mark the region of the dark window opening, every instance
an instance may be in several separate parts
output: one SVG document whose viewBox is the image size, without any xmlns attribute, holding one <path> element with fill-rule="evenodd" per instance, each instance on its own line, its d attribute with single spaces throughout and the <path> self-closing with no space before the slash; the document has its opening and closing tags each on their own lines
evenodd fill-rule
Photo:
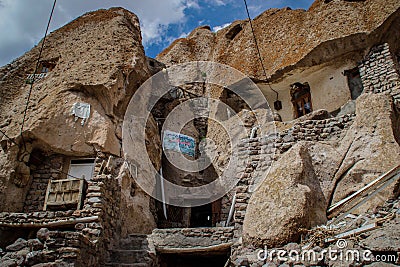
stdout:
<svg viewBox="0 0 400 267">
<path fill-rule="evenodd" d="M 294 118 L 298 118 L 312 112 L 312 105 L 310 87 L 308 83 L 307 82 L 303 84 L 298 82 L 297 82 L 293 84 L 292 83 L 290 93 L 291 97 L 291 101 L 293 105 L 294 111 Z"/>
<path fill-rule="evenodd" d="M 212 205 L 210 204 L 191 208 L 191 227 L 211 227 L 212 225 Z"/>
<path fill-rule="evenodd" d="M 209 227 L 213 227 L 221 222 L 221 213 L 222 203 L 221 199 L 212 203 L 200 206 L 189 208 L 179 207 L 168 205 L 166 205 L 166 212 L 167 218 L 165 218 L 162 202 L 157 201 L 157 208 L 158 228 L 186 228 Z"/>
<path fill-rule="evenodd" d="M 51 71 L 55 68 L 56 64 L 51 62 L 43 61 L 42 61 L 39 66 L 38 71 L 38 73 L 47 73 Z"/>
<path fill-rule="evenodd" d="M 354 69 L 344 71 L 344 75 L 347 76 L 347 80 L 351 95 L 351 99 L 354 100 L 358 98 L 361 94 L 363 91 L 363 86 L 361 77 L 358 68 L 354 68 Z"/>
<path fill-rule="evenodd" d="M 233 26 L 225 35 L 227 39 L 232 40 L 239 34 L 242 29 L 242 26 L 240 24 L 236 24 L 238 25 Z"/>
</svg>

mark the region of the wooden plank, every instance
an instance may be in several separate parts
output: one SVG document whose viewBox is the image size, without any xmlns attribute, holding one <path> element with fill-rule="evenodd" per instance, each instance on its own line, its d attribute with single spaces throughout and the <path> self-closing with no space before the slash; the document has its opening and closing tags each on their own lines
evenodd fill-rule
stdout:
<svg viewBox="0 0 400 267">
<path fill-rule="evenodd" d="M 334 237 L 325 239 L 325 242 L 329 242 L 327 243 L 333 242 L 339 239 L 342 239 L 356 235 L 369 231 L 370 231 L 379 227 L 377 223 L 373 223 L 361 227 L 359 228 L 348 231 L 335 235 Z"/>
<path fill-rule="evenodd" d="M 50 206 L 58 206 L 76 204 L 78 209 L 80 209 L 82 203 L 83 195 L 84 179 L 64 179 L 62 180 L 50 180 L 48 186 L 45 199 L 45 203 L 44 210 L 45 210 Z"/>
<path fill-rule="evenodd" d="M 51 180 L 49 180 L 46 192 L 44 205 L 43 207 L 43 211 L 46 211 L 47 207 L 47 204 L 50 191 L 51 185 Z"/>
<path fill-rule="evenodd" d="M 333 224 L 342 219 L 347 215 L 362 205 L 377 194 L 383 190 L 388 186 L 395 181 L 400 178 L 400 173 L 399 173 L 393 177 L 385 182 L 385 183 L 373 191 L 372 194 L 368 195 L 363 199 L 359 199 L 357 203 L 356 203 L 347 211 L 336 218 L 330 223 Z"/>
<path fill-rule="evenodd" d="M 364 193 L 368 190 L 375 187 L 376 186 L 397 174 L 400 170 L 400 165 L 398 165 L 386 173 L 380 176 L 376 179 L 356 192 L 342 200 L 334 204 L 328 209 L 328 213 L 331 213 L 336 210 L 342 207 L 354 199 L 358 197 L 361 197 L 363 193 Z"/>
</svg>

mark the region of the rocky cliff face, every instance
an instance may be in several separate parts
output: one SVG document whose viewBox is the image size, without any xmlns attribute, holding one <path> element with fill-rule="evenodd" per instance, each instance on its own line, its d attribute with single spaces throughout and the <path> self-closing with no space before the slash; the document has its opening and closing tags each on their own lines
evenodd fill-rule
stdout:
<svg viewBox="0 0 400 267">
<path fill-rule="evenodd" d="M 19 199 L 21 188 L 29 182 L 29 169 L 26 164 L 29 160 L 30 152 L 35 149 L 41 149 L 47 152 L 73 156 L 94 156 L 99 152 L 120 156 L 123 117 L 130 98 L 138 87 L 151 75 L 141 42 L 140 28 L 138 18 L 132 13 L 121 8 L 114 8 L 107 10 L 101 10 L 83 15 L 60 29 L 50 34 L 47 38 L 41 59 L 42 65 L 50 64 L 52 68 L 45 78 L 35 81 L 29 103 L 23 133 L 27 146 L 22 145 L 20 131 L 26 102 L 31 85 L 26 82 L 28 74 L 34 73 L 41 43 L 26 54 L 0 69 L 0 127 L 15 143 L 7 141 L 6 137 L 2 136 L 2 150 L 0 158 L 0 192 L 8 188 L 9 196 L 1 196 L 14 204 L 9 203 L 8 208 L 21 207 L 23 200 Z M 77 120 L 71 113 L 74 103 L 90 103 L 90 116 L 83 123 L 81 119 Z M 152 129 L 158 136 L 158 130 Z"/>
<path fill-rule="evenodd" d="M 105 152 L 119 155 L 119 134 L 118 125 L 123 117 L 129 99 L 136 89 L 149 75 L 142 45 L 138 18 L 134 14 L 122 9 L 115 8 L 86 14 L 48 36 L 43 52 L 42 61 L 55 64 L 54 69 L 48 73 L 47 77 L 34 83 L 23 134 L 30 139 L 39 138 L 46 144 L 59 151 L 81 154 L 92 154 L 96 145 Z M 1 80 L 0 91 L 1 104 L 0 111 L 2 124 L 1 128 L 11 137 L 18 137 L 21 125 L 23 112 L 30 85 L 26 83 L 26 77 L 34 71 L 41 43 L 36 47 L 10 64 L 0 69 Z M 84 126 L 75 121 L 71 113 L 72 105 L 76 102 L 83 102 L 91 104 L 91 114 Z"/>
<path fill-rule="evenodd" d="M 385 5 L 381 5 L 381 1 L 377 0 L 355 1 L 345 1 L 339 0 L 327 2 L 322 0 L 316 0 L 309 10 L 273 9 L 267 10 L 253 20 L 253 24 L 263 60 L 268 75 L 274 78 L 295 67 L 306 67 L 330 60 L 363 47 L 367 47 L 380 38 L 380 34 L 371 34 L 386 20 L 400 8 L 400 3 L 396 0 L 385 1 Z M 200 27 L 196 29 L 186 38 L 176 40 L 168 48 L 158 55 L 157 59 L 168 65 L 195 60 L 210 60 L 229 65 L 256 79 L 265 80 L 262 71 L 250 26 L 249 21 L 236 21 L 226 28 L 214 33 L 210 31 L 209 27 Z"/>
</svg>

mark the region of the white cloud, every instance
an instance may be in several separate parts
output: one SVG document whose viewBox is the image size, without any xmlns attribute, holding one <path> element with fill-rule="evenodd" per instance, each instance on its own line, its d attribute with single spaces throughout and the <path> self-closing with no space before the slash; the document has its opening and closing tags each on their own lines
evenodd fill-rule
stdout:
<svg viewBox="0 0 400 267">
<path fill-rule="evenodd" d="M 51 26 L 53 30 L 67 23 L 73 19 L 87 12 L 103 8 L 108 8 L 114 6 L 121 6 L 133 12 L 141 19 L 143 42 L 145 46 L 151 42 L 158 43 L 163 42 L 163 36 L 170 24 L 181 24 L 186 23 L 185 10 L 191 8 L 196 9 L 200 8 L 197 0 L 148 0 L 144 1 L 138 0 L 104 0 L 100 1 L 84 0 L 70 0 L 66 1 L 58 1 Z M 19 56 L 37 44 L 43 36 L 53 1 L 53 0 L 28 1 L 24 0 L 0 0 L 0 31 L 2 35 L 0 39 L 0 65 L 4 65 L 13 59 Z"/>
<path fill-rule="evenodd" d="M 206 2 L 212 5 L 223 6 L 224 6 L 231 2 L 231 0 L 206 0 Z"/>
<path fill-rule="evenodd" d="M 213 32 L 216 32 L 229 26 L 231 23 L 227 23 L 222 25 L 216 26 L 215 25 L 212 29 Z"/>
</svg>

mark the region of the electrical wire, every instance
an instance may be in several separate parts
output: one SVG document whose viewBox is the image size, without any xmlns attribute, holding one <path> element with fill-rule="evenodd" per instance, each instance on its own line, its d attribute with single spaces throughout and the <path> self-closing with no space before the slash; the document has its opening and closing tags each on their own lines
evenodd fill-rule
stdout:
<svg viewBox="0 0 400 267">
<path fill-rule="evenodd" d="M 40 65 L 40 61 L 46 40 L 51 21 L 53 16 L 56 5 L 57 0 L 54 0 L 53 4 L 49 18 L 46 28 L 45 33 L 40 50 L 35 69 L 32 81 L 30 85 L 30 88 L 24 111 L 24 114 L 20 131 L 20 135 L 22 139 L 25 151 L 26 151 L 26 143 L 23 134 L 24 126 L 26 118 L 27 112 L 33 88 L 34 83 L 36 79 L 36 74 Z M 41 159 L 31 154 L 30 157 L 31 157 L 36 160 L 48 167 L 52 170 L 56 171 L 59 173 L 64 174 L 68 177 L 79 179 L 81 178 L 79 178 L 62 171 L 54 168 L 49 164 L 45 162 Z M 19 146 L 19 144 L 9 137 L 5 132 L 0 129 L 1 134 L 3 134 L 9 141 L 18 146 Z"/>
<path fill-rule="evenodd" d="M 32 81 L 30 85 L 30 87 L 23 115 L 23 118 L 20 131 L 20 136 L 22 137 L 22 141 L 24 146 L 25 151 L 26 149 L 26 144 L 23 135 L 24 126 L 26 118 L 28 108 L 32 92 L 34 83 L 36 79 L 36 74 L 38 70 L 40 63 L 40 61 L 44 47 L 46 40 L 46 39 L 50 25 L 52 19 L 56 4 L 57 0 L 54 0 L 54 1 L 49 18 L 42 43 L 37 61 Z"/>
<path fill-rule="evenodd" d="M 275 90 L 273 89 L 271 85 L 267 80 L 267 74 L 263 61 L 259 47 L 255 34 L 251 18 L 249 12 L 247 2 L 248 1 L 244 0 L 244 2 L 247 14 L 249 20 L 252 33 L 255 43 L 256 48 L 258 53 L 259 58 L 264 74 L 267 83 L 270 89 L 276 94 L 277 100 L 279 99 L 279 93 Z"/>
</svg>

